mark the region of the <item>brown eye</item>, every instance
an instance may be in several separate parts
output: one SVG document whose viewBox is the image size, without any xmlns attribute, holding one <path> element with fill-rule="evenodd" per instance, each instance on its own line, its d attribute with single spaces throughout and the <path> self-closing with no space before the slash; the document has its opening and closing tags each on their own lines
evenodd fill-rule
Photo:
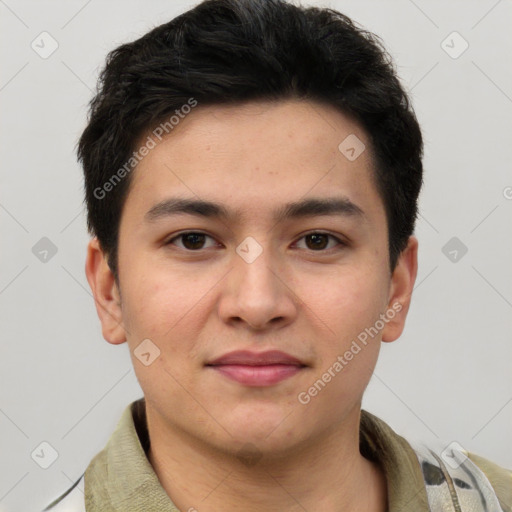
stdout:
<svg viewBox="0 0 512 512">
<path fill-rule="evenodd" d="M 308 247 L 314 249 L 314 250 L 319 249 L 325 249 L 325 248 L 328 243 L 328 235 L 322 234 L 313 234 L 305 236 L 306 240 L 312 241 L 311 242 L 311 246 L 308 245 Z"/>
<path fill-rule="evenodd" d="M 210 236 L 200 232 L 186 232 L 178 235 L 168 241 L 166 245 L 172 244 L 176 240 L 182 240 L 182 246 L 177 246 L 187 250 L 194 251 L 202 249 L 204 245 L 206 237 L 211 239 Z"/>
<path fill-rule="evenodd" d="M 346 245 L 340 239 L 328 233 L 317 232 L 313 232 L 305 235 L 301 239 L 306 240 L 306 248 L 313 251 L 320 252 L 333 248 L 333 246 L 327 247 L 329 243 L 329 239 L 333 240 L 337 242 L 334 246 L 338 245 L 342 246 Z"/>
</svg>

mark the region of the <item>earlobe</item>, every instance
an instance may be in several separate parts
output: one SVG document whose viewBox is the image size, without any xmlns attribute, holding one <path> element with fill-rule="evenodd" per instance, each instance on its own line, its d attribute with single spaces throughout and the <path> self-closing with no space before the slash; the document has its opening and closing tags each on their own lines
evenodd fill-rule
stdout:
<svg viewBox="0 0 512 512">
<path fill-rule="evenodd" d="M 386 324 L 382 332 L 382 341 L 387 342 L 392 342 L 399 338 L 403 331 L 405 326 L 405 322 L 409 308 L 413 289 L 417 273 L 418 262 L 417 258 L 418 248 L 418 239 L 414 236 L 410 236 L 407 247 L 401 253 L 391 279 L 390 291 L 388 303 L 388 313 L 387 315 L 390 319 Z"/>
<path fill-rule="evenodd" d="M 120 344 L 126 341 L 126 336 L 125 329 L 123 324 L 121 303 L 119 291 L 112 272 L 108 265 L 106 256 L 101 247 L 97 238 L 92 238 L 88 244 L 85 268 L 86 275 L 94 297 L 97 313 L 101 323 L 103 336 L 108 343 L 116 344 Z"/>
</svg>

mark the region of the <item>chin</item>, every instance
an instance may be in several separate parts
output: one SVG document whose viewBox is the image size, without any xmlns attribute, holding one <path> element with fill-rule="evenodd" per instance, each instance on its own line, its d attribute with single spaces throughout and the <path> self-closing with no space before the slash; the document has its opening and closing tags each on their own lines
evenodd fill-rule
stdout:
<svg viewBox="0 0 512 512">
<path fill-rule="evenodd" d="M 233 418 L 228 422 L 226 417 L 226 428 L 232 436 L 226 441 L 233 442 L 239 448 L 247 444 L 253 445 L 263 452 L 274 453 L 290 447 L 299 441 L 304 435 L 303 429 L 304 425 L 302 421 L 299 425 L 292 424 L 286 420 L 288 412 L 284 414 L 280 411 L 268 411 L 266 415 L 262 410 L 257 413 L 248 413 L 240 417 Z M 293 414 L 290 414 L 288 418 L 294 422 Z"/>
</svg>

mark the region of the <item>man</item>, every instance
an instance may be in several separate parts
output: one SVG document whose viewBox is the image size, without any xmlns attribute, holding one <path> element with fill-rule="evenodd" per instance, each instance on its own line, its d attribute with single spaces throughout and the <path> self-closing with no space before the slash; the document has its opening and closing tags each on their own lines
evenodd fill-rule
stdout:
<svg viewBox="0 0 512 512">
<path fill-rule="evenodd" d="M 81 479 L 86 496 L 75 486 L 45 510 L 130 511 L 359 511 L 382 512 L 444 510 L 511 511 L 512 473 L 480 457 L 451 447 L 447 454 L 411 445 L 378 418 L 361 409 L 362 397 L 375 368 L 381 343 L 395 341 L 403 331 L 416 276 L 418 242 L 413 234 L 422 179 L 422 135 L 411 106 L 378 39 L 335 10 L 298 7 L 280 0 L 209 0 L 110 54 L 78 150 L 84 172 L 90 234 L 86 268 L 105 339 L 112 344 L 127 343 L 144 396 L 127 407 L 105 449 L 93 458 Z"/>
</svg>

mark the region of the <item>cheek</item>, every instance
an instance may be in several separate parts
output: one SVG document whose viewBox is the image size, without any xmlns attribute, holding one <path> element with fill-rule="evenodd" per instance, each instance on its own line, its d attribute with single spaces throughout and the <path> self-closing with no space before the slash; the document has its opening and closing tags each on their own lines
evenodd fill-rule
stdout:
<svg viewBox="0 0 512 512">
<path fill-rule="evenodd" d="M 324 366 L 319 366 L 314 375 L 309 378 L 305 386 L 301 388 L 297 398 L 300 407 L 304 407 L 307 412 L 306 422 L 310 421 L 326 425 L 338 423 L 347 412 L 359 405 L 373 373 L 377 361 L 380 343 L 375 343 L 364 346 L 360 343 L 356 347 L 350 343 L 342 349 L 330 355 Z M 350 361 L 347 357 L 347 350 L 351 354 Z"/>
<path fill-rule="evenodd" d="M 380 348 L 381 330 L 375 330 L 375 325 L 385 306 L 385 284 L 376 272 L 358 272 L 353 267 L 349 270 L 341 272 L 326 281 L 322 291 L 310 286 L 302 291 L 308 298 L 306 311 L 312 311 L 315 325 L 322 331 L 317 333 L 315 342 L 318 359 L 318 365 L 311 379 L 312 384 L 320 378 L 319 386 L 328 381 L 323 399 L 334 400 L 338 403 L 343 403 L 361 395 L 369 382 L 377 360 Z"/>
<path fill-rule="evenodd" d="M 191 320 L 201 308 L 202 299 L 208 291 L 208 284 L 196 282 L 188 275 L 183 272 L 161 269 L 153 267 L 152 272 L 140 272 L 135 269 L 131 272 L 135 279 L 127 283 L 126 290 L 126 297 L 124 301 L 123 315 L 126 319 L 125 325 L 130 325 L 130 331 L 149 338 L 162 339 L 166 336 L 173 337 L 173 332 L 178 331 L 186 324 L 190 327 Z"/>
<path fill-rule="evenodd" d="M 202 346 L 204 335 L 205 323 L 209 317 L 208 310 L 210 306 L 208 292 L 214 284 L 205 279 L 195 283 L 191 273 L 163 271 L 154 266 L 151 275 L 139 274 L 133 271 L 133 276 L 142 275 L 144 277 L 131 283 L 127 292 L 127 299 L 123 314 L 128 320 L 129 333 L 127 337 L 133 364 L 139 381 L 142 388 L 153 395 L 179 400 L 183 390 L 180 384 L 188 387 L 196 374 L 195 367 L 199 368 L 203 361 Z M 136 357 L 137 346 L 145 339 L 149 339 L 158 347 L 159 355 L 151 365 L 146 367 Z"/>
<path fill-rule="evenodd" d="M 374 272 L 359 272 L 353 268 L 343 269 L 338 273 L 322 279 L 303 276 L 301 286 L 300 297 L 306 297 L 304 303 L 305 309 L 314 312 L 325 325 L 332 336 L 338 336 L 344 339 L 373 324 L 385 305 L 385 285 Z"/>
<path fill-rule="evenodd" d="M 191 366 L 195 364 L 198 349 L 196 340 L 200 339 L 202 307 L 201 297 L 205 293 L 184 284 L 177 278 L 172 278 L 154 270 L 153 274 L 131 283 L 123 312 L 129 332 L 127 337 L 132 361 L 138 381 L 145 394 L 155 401 L 170 402 L 180 401 L 183 394 L 183 386 L 188 387 L 189 383 Z M 147 367 L 140 357 L 142 340 L 151 340 L 149 352 L 155 351 L 156 357 Z"/>
</svg>

